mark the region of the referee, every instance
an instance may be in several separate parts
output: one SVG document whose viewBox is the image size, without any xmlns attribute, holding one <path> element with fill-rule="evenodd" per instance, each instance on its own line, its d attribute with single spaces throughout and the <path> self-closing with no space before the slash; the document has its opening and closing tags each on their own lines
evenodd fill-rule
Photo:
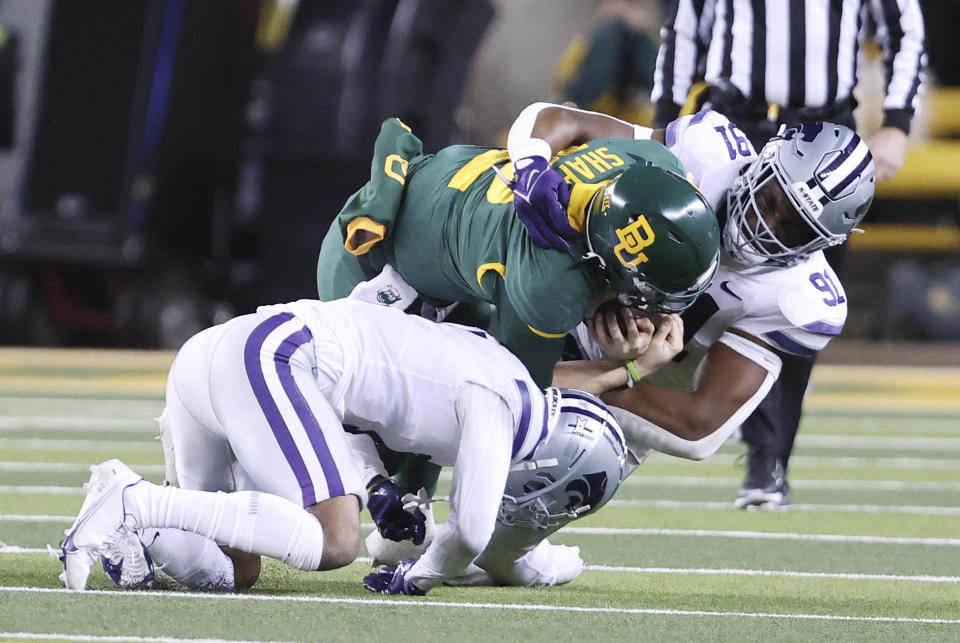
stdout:
<svg viewBox="0 0 960 643">
<path fill-rule="evenodd" d="M 662 35 L 651 99 L 656 105 L 654 127 L 663 127 L 677 117 L 697 81 L 705 81 L 705 97 L 710 106 L 736 122 L 758 150 L 784 124 L 811 121 L 828 121 L 855 128 L 853 91 L 857 81 L 860 45 L 870 31 L 882 47 L 885 72 L 884 126 L 868 142 L 875 161 L 878 181 L 892 177 L 903 163 L 911 118 L 917 105 L 922 71 L 925 65 L 923 20 L 918 0 L 673 0 Z M 747 475 L 736 502 L 737 506 L 788 504 L 786 471 L 800 419 L 802 402 L 814 360 L 785 355 L 781 375 L 762 404 L 742 425 L 742 437 L 749 447 Z M 839 273 L 846 245 L 829 249 L 825 255 Z"/>
</svg>

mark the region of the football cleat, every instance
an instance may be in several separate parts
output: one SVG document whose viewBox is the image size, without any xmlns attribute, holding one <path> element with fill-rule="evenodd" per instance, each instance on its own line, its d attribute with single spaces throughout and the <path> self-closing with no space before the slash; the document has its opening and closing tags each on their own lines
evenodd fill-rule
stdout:
<svg viewBox="0 0 960 643">
<path fill-rule="evenodd" d="M 129 528 L 125 523 L 127 516 L 123 502 L 123 491 L 143 479 L 118 460 L 113 459 L 91 467 L 91 477 L 84 487 L 86 495 L 76 520 L 65 532 L 65 538 L 60 542 L 61 562 L 65 571 L 59 576 L 67 589 L 84 589 L 92 566 L 102 552 L 109 551 L 119 538 L 130 533 Z"/>
<path fill-rule="evenodd" d="M 444 582 L 444 585 L 456 587 L 485 587 L 502 586 L 502 584 L 495 579 L 485 570 L 473 563 L 470 563 L 461 574 Z"/>
<path fill-rule="evenodd" d="M 763 507 L 776 509 L 789 505 L 788 487 L 782 462 L 776 458 L 765 454 L 757 450 L 751 450 L 747 457 L 747 473 L 746 478 L 734 502 L 735 508 L 748 509 L 754 509 Z"/>
<path fill-rule="evenodd" d="M 126 531 L 120 533 L 116 539 L 101 549 L 101 562 L 104 570 L 112 581 L 121 588 L 130 588 L 145 589 L 153 586 L 155 580 L 154 567 L 150 554 L 137 533 L 133 531 Z"/>
</svg>

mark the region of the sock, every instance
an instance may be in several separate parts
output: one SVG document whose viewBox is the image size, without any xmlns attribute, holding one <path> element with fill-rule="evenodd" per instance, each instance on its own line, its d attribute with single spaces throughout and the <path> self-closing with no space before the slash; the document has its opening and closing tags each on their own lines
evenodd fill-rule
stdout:
<svg viewBox="0 0 960 643">
<path fill-rule="evenodd" d="M 125 510 L 136 519 L 141 530 L 151 527 L 182 529 L 246 552 L 275 558 L 300 569 L 311 571 L 319 569 L 323 550 L 323 530 L 319 522 L 313 515 L 286 499 L 268 493 L 245 491 L 229 493 L 189 490 L 168 486 L 160 486 L 143 481 L 126 489 L 124 493 Z"/>
<path fill-rule="evenodd" d="M 233 562 L 220 548 L 215 541 L 195 533 L 169 528 L 141 530 L 141 538 L 146 545 L 151 557 L 160 571 L 187 587 L 206 590 L 231 591 L 235 590 Z"/>
</svg>

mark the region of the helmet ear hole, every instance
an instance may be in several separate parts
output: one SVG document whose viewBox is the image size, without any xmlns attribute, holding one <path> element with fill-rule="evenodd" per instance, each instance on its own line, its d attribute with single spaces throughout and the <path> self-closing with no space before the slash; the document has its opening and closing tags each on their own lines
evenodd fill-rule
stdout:
<svg viewBox="0 0 960 643">
<path fill-rule="evenodd" d="M 583 392 L 564 389 L 548 389 L 547 396 L 558 394 L 558 412 L 543 442 L 535 448 L 533 456 L 523 463 L 529 465 L 531 459 L 535 466 L 517 466 L 510 469 L 497 520 L 504 524 L 542 529 L 563 524 L 574 518 L 597 510 L 607 502 L 617 489 L 623 476 L 627 449 L 623 435 L 614 417 L 600 399 Z"/>
</svg>

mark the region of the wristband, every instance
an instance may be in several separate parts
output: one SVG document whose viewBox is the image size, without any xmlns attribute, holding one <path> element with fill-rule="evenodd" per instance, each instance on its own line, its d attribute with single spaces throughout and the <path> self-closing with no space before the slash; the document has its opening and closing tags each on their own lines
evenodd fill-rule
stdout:
<svg viewBox="0 0 960 643">
<path fill-rule="evenodd" d="M 652 128 L 646 127 L 640 125 L 634 124 L 633 127 L 635 140 L 647 140 L 651 139 L 654 131 Z"/>
<path fill-rule="evenodd" d="M 552 156 L 552 149 L 549 143 L 545 140 L 537 138 L 530 138 L 517 144 L 510 146 L 509 153 L 510 159 L 515 163 L 531 157 L 539 157 L 549 162 Z"/>
<path fill-rule="evenodd" d="M 634 384 L 641 381 L 642 377 L 639 373 L 637 369 L 633 360 L 626 360 L 624 363 L 630 377 L 628 384 L 629 387 L 633 387 Z"/>
</svg>

